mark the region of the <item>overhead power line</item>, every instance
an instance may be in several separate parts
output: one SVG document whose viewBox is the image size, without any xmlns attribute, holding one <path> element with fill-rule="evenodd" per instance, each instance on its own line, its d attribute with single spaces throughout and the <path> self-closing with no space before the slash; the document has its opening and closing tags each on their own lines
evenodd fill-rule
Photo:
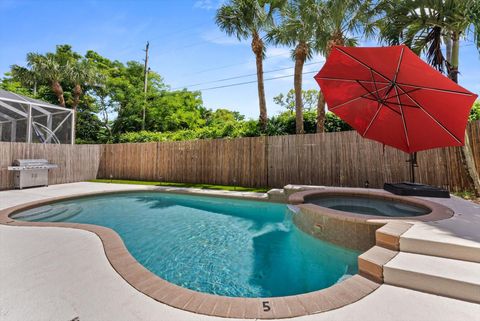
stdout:
<svg viewBox="0 0 480 321">
<path fill-rule="evenodd" d="M 226 37 L 225 35 L 221 35 L 221 36 L 216 37 L 208 39 L 209 40 L 204 40 L 196 42 L 173 48 L 169 50 L 159 53 L 157 56 L 173 53 L 179 50 L 193 47 L 206 44 L 212 43 L 212 41 L 218 40 Z"/>
<path fill-rule="evenodd" d="M 250 73 L 252 74 L 248 74 L 230 77 L 221 79 L 204 82 L 187 85 L 183 86 L 179 86 L 172 89 L 173 90 L 178 90 L 184 88 L 192 87 L 202 85 L 220 82 L 237 79 L 255 76 L 258 74 L 256 73 Z M 281 68 L 262 72 L 265 74 L 286 70 L 295 68 L 292 66 L 290 67 Z M 304 66 L 314 65 L 319 64 L 325 62 L 323 61 L 318 61 L 320 62 L 315 62 L 304 64 Z"/>
<path fill-rule="evenodd" d="M 160 34 L 153 38 L 153 40 L 157 40 L 163 38 L 170 38 L 173 36 L 184 33 L 194 30 L 201 32 L 203 30 L 198 29 L 198 27 L 206 25 L 211 23 L 208 21 L 206 22 L 205 22 L 189 26 L 189 27 L 184 28 L 175 30 L 176 31 Z"/>
<path fill-rule="evenodd" d="M 252 80 L 254 81 L 251 81 L 236 83 L 220 86 L 205 88 L 197 90 L 199 91 L 206 91 L 211 90 L 237 86 L 255 83 L 258 81 L 256 80 Z M 264 79 L 264 82 L 273 80 L 285 78 L 292 77 L 295 75 L 293 74 L 290 75 L 280 76 Z M 319 71 L 312 71 L 308 72 L 302 73 L 302 75 L 313 74 L 311 73 L 316 73 Z"/>
<path fill-rule="evenodd" d="M 205 69 L 197 71 L 191 72 L 184 75 L 190 75 L 199 74 L 207 72 L 212 71 L 229 68 L 231 67 L 245 65 L 250 63 L 250 61 L 245 62 L 232 64 L 216 67 Z M 267 60 L 275 57 L 284 56 L 284 53 L 280 53 L 280 54 L 273 55 L 265 57 L 264 60 Z"/>
<path fill-rule="evenodd" d="M 172 32 L 161 33 L 156 35 L 155 37 L 151 37 L 149 41 L 154 41 L 162 39 L 163 40 L 172 38 L 172 36 L 174 36 L 195 30 L 197 30 L 200 32 L 202 31 L 197 29 L 199 28 L 198 27 L 206 25 L 210 23 L 211 22 L 205 22 L 193 25 L 192 25 L 188 27 L 176 30 Z M 138 45 L 132 43 L 132 44 L 124 46 L 125 47 L 120 48 L 120 50 L 124 50 L 135 47 Z"/>
</svg>

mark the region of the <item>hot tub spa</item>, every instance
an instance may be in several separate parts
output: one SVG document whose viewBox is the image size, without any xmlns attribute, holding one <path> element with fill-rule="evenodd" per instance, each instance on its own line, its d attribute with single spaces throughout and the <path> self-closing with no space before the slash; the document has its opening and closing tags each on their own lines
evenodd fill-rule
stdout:
<svg viewBox="0 0 480 321">
<path fill-rule="evenodd" d="M 451 217 L 455 213 L 450 209 L 441 205 L 424 199 L 413 197 L 397 196 L 381 190 L 336 188 L 324 188 L 326 189 L 304 191 L 293 194 L 289 197 L 289 202 L 297 207 L 297 213 L 294 217 L 295 224 L 304 231 L 316 237 L 339 245 L 358 250 L 366 250 L 375 244 L 375 230 L 392 220 L 423 221 L 435 221 Z"/>
<path fill-rule="evenodd" d="M 428 214 L 432 211 L 430 208 L 412 203 L 401 202 L 396 200 L 365 196 L 343 195 L 333 195 L 329 196 L 313 197 L 307 200 L 308 203 L 335 210 L 358 214 L 379 216 L 392 218 L 395 217 L 402 217 L 419 216 Z"/>
</svg>

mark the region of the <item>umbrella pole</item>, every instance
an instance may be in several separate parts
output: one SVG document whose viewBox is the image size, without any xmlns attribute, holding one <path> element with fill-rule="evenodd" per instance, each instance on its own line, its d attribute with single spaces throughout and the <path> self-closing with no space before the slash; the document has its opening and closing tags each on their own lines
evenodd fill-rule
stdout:
<svg viewBox="0 0 480 321">
<path fill-rule="evenodd" d="M 410 154 L 410 159 L 407 161 L 410 162 L 410 179 L 412 183 L 415 183 L 415 167 L 417 167 L 417 152 L 415 152 Z"/>
</svg>

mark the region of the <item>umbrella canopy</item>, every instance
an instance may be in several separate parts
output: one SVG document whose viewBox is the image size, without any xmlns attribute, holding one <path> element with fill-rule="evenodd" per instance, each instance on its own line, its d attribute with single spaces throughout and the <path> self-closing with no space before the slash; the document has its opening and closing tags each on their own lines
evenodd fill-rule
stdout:
<svg viewBox="0 0 480 321">
<path fill-rule="evenodd" d="M 366 48 L 346 47 L 334 47 L 324 66 L 315 77 L 324 95 L 328 108 L 355 129 L 364 137 L 375 140 L 409 153 L 445 146 L 460 146 L 464 144 L 464 138 L 469 112 L 477 96 L 452 81 L 428 65 L 407 47 L 401 46 Z"/>
</svg>

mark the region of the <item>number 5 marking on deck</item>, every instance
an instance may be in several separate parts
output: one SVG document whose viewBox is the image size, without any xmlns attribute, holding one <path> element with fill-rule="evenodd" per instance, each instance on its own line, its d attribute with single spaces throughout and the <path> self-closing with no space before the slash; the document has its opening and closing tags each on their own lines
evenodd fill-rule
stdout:
<svg viewBox="0 0 480 321">
<path fill-rule="evenodd" d="M 271 309 L 271 307 L 269 305 L 269 301 L 263 301 L 263 311 L 266 312 L 270 311 Z"/>
</svg>

